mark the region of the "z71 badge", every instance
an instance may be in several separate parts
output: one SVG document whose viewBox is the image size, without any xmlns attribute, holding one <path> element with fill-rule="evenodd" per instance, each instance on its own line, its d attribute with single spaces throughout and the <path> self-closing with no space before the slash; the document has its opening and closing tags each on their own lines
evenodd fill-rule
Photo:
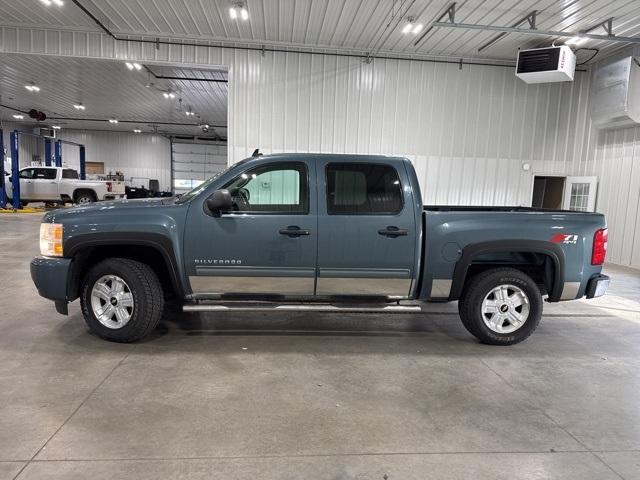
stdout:
<svg viewBox="0 0 640 480">
<path fill-rule="evenodd" d="M 578 240 L 578 235 L 572 234 L 557 234 L 552 237 L 550 241 L 554 243 L 567 244 L 577 244 Z"/>
</svg>

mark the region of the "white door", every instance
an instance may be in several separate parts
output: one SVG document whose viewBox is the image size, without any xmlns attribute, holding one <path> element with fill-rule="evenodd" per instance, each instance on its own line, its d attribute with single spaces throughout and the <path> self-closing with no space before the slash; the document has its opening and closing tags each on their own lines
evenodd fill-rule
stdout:
<svg viewBox="0 0 640 480">
<path fill-rule="evenodd" d="M 42 200 L 55 200 L 59 198 L 58 189 L 57 174 L 58 170 L 54 168 L 35 168 L 35 173 L 33 178 L 34 194 L 33 199 Z"/>
<path fill-rule="evenodd" d="M 590 212 L 595 211 L 597 184 L 597 177 L 593 176 L 585 177 L 566 177 L 564 196 L 563 199 L 563 209 L 568 210 Z"/>
<path fill-rule="evenodd" d="M 27 200 L 36 200 L 35 195 L 34 180 L 35 172 L 35 168 L 26 168 L 19 171 L 20 193 L 20 198 Z"/>
<path fill-rule="evenodd" d="M 219 172 L 227 168 L 227 145 L 209 144 L 183 143 L 172 143 L 172 171 L 174 182 L 173 189 L 174 193 L 179 194 L 183 193 L 197 186 L 204 181 Z"/>
</svg>

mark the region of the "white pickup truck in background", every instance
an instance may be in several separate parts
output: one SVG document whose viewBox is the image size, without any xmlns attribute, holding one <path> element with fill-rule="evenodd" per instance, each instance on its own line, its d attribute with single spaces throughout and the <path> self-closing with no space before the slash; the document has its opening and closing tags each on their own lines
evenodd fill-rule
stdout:
<svg viewBox="0 0 640 480">
<path fill-rule="evenodd" d="M 65 167 L 26 167 L 19 170 L 20 192 L 20 203 L 25 205 L 31 202 L 62 203 L 72 202 L 77 203 L 87 203 L 106 200 L 125 198 L 125 187 L 123 182 L 80 180 L 77 170 Z M 12 185 L 9 176 L 5 176 L 6 196 L 12 200 Z"/>
</svg>

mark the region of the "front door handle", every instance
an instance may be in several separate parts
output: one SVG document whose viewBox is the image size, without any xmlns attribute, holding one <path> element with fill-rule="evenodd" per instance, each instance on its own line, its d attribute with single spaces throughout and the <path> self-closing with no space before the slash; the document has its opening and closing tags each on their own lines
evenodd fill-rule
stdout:
<svg viewBox="0 0 640 480">
<path fill-rule="evenodd" d="M 408 230 L 406 229 L 399 229 L 398 227 L 394 226 L 387 226 L 386 228 L 378 230 L 378 234 L 386 236 L 393 238 L 400 236 L 404 236 L 408 235 Z"/>
<path fill-rule="evenodd" d="M 296 226 L 289 226 L 287 227 L 279 230 L 279 233 L 283 235 L 289 236 L 291 238 L 299 236 L 306 236 L 310 234 L 309 230 L 300 229 L 300 227 Z"/>
</svg>

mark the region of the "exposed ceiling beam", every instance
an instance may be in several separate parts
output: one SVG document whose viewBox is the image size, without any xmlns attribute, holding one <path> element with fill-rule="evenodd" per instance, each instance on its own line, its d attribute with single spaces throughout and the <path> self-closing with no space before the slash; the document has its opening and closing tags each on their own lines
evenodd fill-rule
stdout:
<svg viewBox="0 0 640 480">
<path fill-rule="evenodd" d="M 640 44 L 640 37 L 628 37 L 612 35 L 605 35 L 577 32 L 570 32 L 551 30 L 545 30 L 531 29 L 512 27 L 506 27 L 489 25 L 443 22 L 435 22 L 431 25 L 435 27 L 453 28 L 473 30 L 495 31 L 507 33 L 514 33 L 530 35 L 543 36 L 573 37 L 586 38 L 596 40 L 612 42 Z"/>
</svg>

